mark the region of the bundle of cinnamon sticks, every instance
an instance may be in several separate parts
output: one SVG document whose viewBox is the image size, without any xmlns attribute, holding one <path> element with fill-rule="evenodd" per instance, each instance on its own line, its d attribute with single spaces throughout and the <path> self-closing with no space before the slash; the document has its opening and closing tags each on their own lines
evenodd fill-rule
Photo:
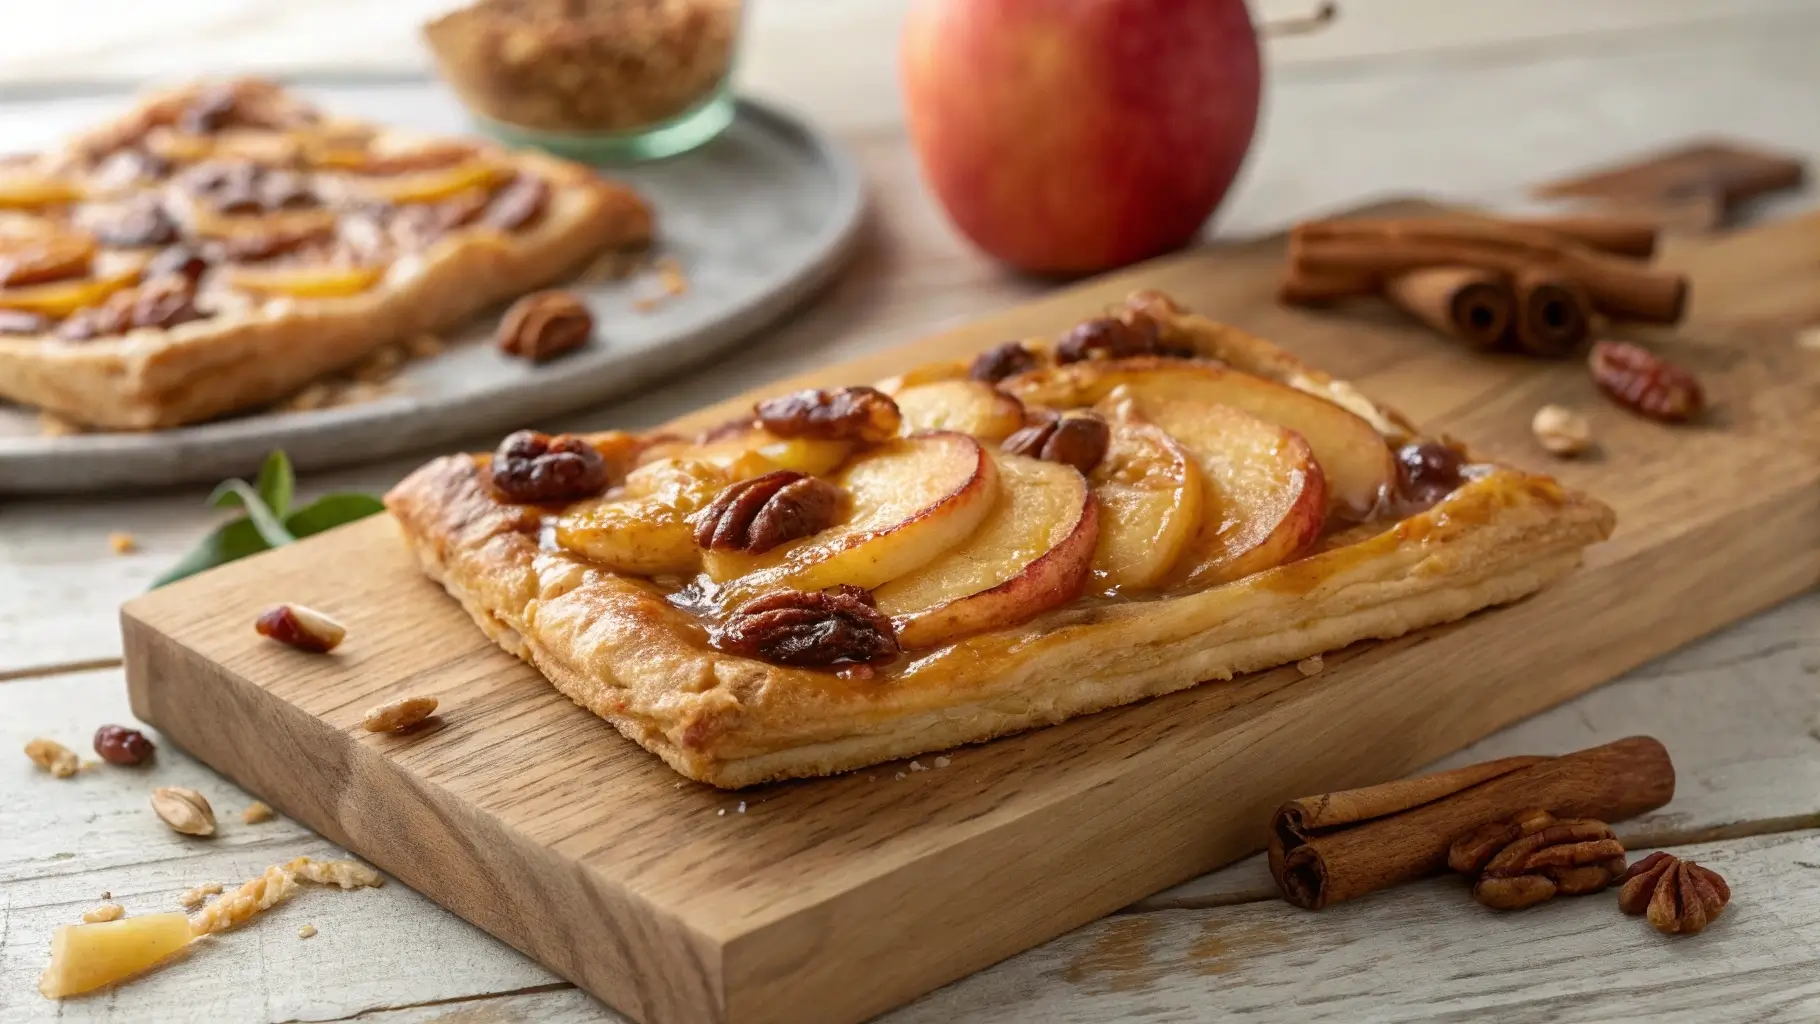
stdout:
<svg viewBox="0 0 1820 1024">
<path fill-rule="evenodd" d="M 1301 224 L 1291 232 L 1289 269 L 1279 295 L 1286 304 L 1317 305 L 1363 295 L 1379 294 L 1450 338 L 1477 349 L 1507 348 L 1547 357 L 1567 356 L 1577 350 L 1591 333 L 1595 316 L 1656 324 L 1677 323 L 1684 313 L 1689 286 L 1684 275 L 1647 266 L 1656 249 L 1657 226 L 1642 218 L 1588 216 L 1517 220 L 1451 214 L 1437 217 L 1323 220 Z"/>
</svg>

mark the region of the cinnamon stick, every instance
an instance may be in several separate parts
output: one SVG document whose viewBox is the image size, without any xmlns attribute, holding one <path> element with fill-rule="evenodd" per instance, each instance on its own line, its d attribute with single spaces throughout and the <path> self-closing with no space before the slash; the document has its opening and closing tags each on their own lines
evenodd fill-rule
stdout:
<svg viewBox="0 0 1820 1024">
<path fill-rule="evenodd" d="M 1513 321 L 1516 299 L 1509 279 L 1501 273 L 1462 266 L 1447 266 L 1421 269 L 1392 277 L 1386 282 L 1385 295 L 1395 304 L 1439 332 L 1476 349 L 1492 349 L 1499 345 Z"/>
<path fill-rule="evenodd" d="M 1571 354 L 1579 348 L 1590 334 L 1593 309 L 1585 291 L 1571 278 L 1553 270 L 1538 268 L 1518 274 L 1516 280 L 1516 342 L 1523 350 L 1542 357 L 1557 358 Z"/>
<path fill-rule="evenodd" d="M 1319 305 L 1369 294 L 1378 290 L 1378 279 L 1374 276 L 1342 273 L 1324 274 L 1306 272 L 1292 263 L 1288 274 L 1279 287 L 1278 300 L 1288 305 Z"/>
<path fill-rule="evenodd" d="M 1648 269 L 1633 262 L 1597 252 L 1534 227 L 1500 222 L 1446 221 L 1431 218 L 1410 220 L 1350 220 L 1315 222 L 1298 226 L 1291 233 L 1290 259 L 1297 271 L 1321 275 L 1388 276 L 1429 266 L 1470 265 L 1514 275 L 1533 267 L 1549 267 L 1574 278 L 1586 291 L 1597 309 L 1615 317 L 1654 323 L 1678 322 L 1685 309 L 1687 282 L 1684 275 Z"/>
<path fill-rule="evenodd" d="M 1638 736 L 1560 757 L 1541 759 L 1507 759 L 1452 772 L 1285 803 L 1272 819 L 1268 846 L 1271 871 L 1286 899 L 1311 911 L 1443 869 L 1451 841 L 1473 828 L 1537 806 L 1563 817 L 1588 817 L 1615 822 L 1664 805 L 1674 795 L 1674 771 L 1665 748 L 1656 739 Z"/>
<path fill-rule="evenodd" d="M 1573 215 L 1524 218 L 1517 223 L 1543 230 L 1592 249 L 1615 255 L 1644 260 L 1652 259 L 1657 245 L 1659 230 L 1655 221 L 1645 217 L 1615 214 L 1598 215 Z"/>
</svg>

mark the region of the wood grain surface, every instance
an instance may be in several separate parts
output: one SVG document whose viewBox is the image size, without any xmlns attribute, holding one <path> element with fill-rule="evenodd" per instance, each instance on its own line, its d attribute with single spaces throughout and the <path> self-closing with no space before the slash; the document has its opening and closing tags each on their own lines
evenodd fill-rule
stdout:
<svg viewBox="0 0 1820 1024">
<path fill-rule="evenodd" d="M 819 381 L 858 381 L 1009 338 L 1055 330 L 1138 284 L 1165 289 L 1195 307 L 1279 341 L 1415 417 L 1515 462 L 1540 462 L 1524 426 L 1533 407 L 1550 400 L 1587 410 L 1601 439 L 1602 457 L 1560 469 L 1619 508 L 1621 531 L 1566 582 L 1520 604 L 1407 638 L 1340 651 L 1313 680 L 1279 669 L 956 753 L 952 767 L 895 777 L 903 765 L 727 795 L 686 783 L 556 694 L 532 670 L 492 648 L 448 599 L 417 575 L 385 520 L 370 521 L 210 573 L 130 603 L 125 611 L 128 678 L 136 713 L 243 785 L 640 1020 L 857 1020 L 1257 847 L 1266 813 L 1287 796 L 1394 777 L 1820 579 L 1820 405 L 1812 401 L 1820 367 L 1793 343 L 1793 327 L 1820 317 L 1820 219 L 1809 218 L 1716 242 L 1675 246 L 1668 258 L 1697 277 L 1694 322 L 1656 344 L 1703 375 L 1715 408 L 1707 425 L 1686 431 L 1647 423 L 1599 402 L 1578 366 L 1472 358 L 1370 307 L 1318 315 L 1279 309 L 1269 297 L 1281 256 L 1280 240 L 1206 250 L 1139 268 L 904 349 L 812 375 Z M 260 641 L 245 625 L 256 608 L 283 599 L 319 606 L 353 624 L 356 638 L 333 658 L 313 659 Z M 371 737 L 357 728 L 364 707 L 412 691 L 441 697 L 443 725 L 412 737 Z"/>
</svg>

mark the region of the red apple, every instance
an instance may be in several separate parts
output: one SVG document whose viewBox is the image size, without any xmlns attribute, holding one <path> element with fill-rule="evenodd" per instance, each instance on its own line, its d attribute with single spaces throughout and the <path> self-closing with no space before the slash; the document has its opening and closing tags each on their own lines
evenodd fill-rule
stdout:
<svg viewBox="0 0 1820 1024">
<path fill-rule="evenodd" d="M 1227 192 L 1249 147 L 1256 121 L 1261 81 L 1257 38 L 1243 0 L 916 0 L 902 31 L 902 66 L 910 129 L 923 171 L 954 223 L 983 250 L 1022 270 L 1050 273 L 1085 273 L 1121 265 L 1174 249 L 1191 240 Z"/>
</svg>

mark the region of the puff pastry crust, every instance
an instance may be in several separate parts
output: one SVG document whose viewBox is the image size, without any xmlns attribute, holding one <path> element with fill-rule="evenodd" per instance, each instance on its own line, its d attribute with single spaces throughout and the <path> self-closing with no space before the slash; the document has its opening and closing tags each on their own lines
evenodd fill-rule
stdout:
<svg viewBox="0 0 1820 1024">
<path fill-rule="evenodd" d="M 379 348 L 415 334 L 450 327 L 489 306 L 551 282 L 601 250 L 647 245 L 653 232 L 652 212 L 634 192 L 569 161 L 475 143 L 474 152 L 504 167 L 541 178 L 550 188 L 546 209 L 535 222 L 515 231 L 460 228 L 388 264 L 379 282 L 355 295 L 313 298 L 279 297 L 169 328 L 138 328 L 113 336 L 71 342 L 50 334 L 0 337 L 0 397 L 45 409 L 89 427 L 129 430 L 159 429 L 200 421 L 276 401 L 317 378 L 352 365 Z M 195 85 L 147 97 L 122 118 L 71 141 L 71 150 L 120 130 L 148 112 L 190 101 L 203 86 Z M 382 146 L 408 137 L 375 128 L 374 144 Z M 410 138 L 420 145 L 444 140 Z"/>
<path fill-rule="evenodd" d="M 1362 537 L 1220 586 L 1110 601 L 1078 600 L 1020 624 L 907 655 L 867 676 L 782 667 L 717 651 L 700 619 L 673 605 L 651 582 L 615 574 L 540 541 L 540 511 L 499 502 L 486 484 L 484 456 L 451 455 L 426 464 L 392 491 L 386 500 L 424 571 L 456 598 L 491 639 L 541 670 L 561 691 L 690 778 L 725 788 L 830 773 L 988 739 L 1247 672 L 1278 666 L 1368 638 L 1390 638 L 1528 595 L 1576 567 L 1585 547 L 1609 535 L 1614 517 L 1607 507 L 1544 476 L 1489 465 L 1427 511 L 1346 534 Z M 1407 428 L 1396 414 L 1370 406 L 1357 393 L 1256 338 L 1184 313 L 1152 296 L 1140 297 L 1192 335 L 1202 355 L 1348 403 L 1360 403 L 1392 438 Z"/>
</svg>

